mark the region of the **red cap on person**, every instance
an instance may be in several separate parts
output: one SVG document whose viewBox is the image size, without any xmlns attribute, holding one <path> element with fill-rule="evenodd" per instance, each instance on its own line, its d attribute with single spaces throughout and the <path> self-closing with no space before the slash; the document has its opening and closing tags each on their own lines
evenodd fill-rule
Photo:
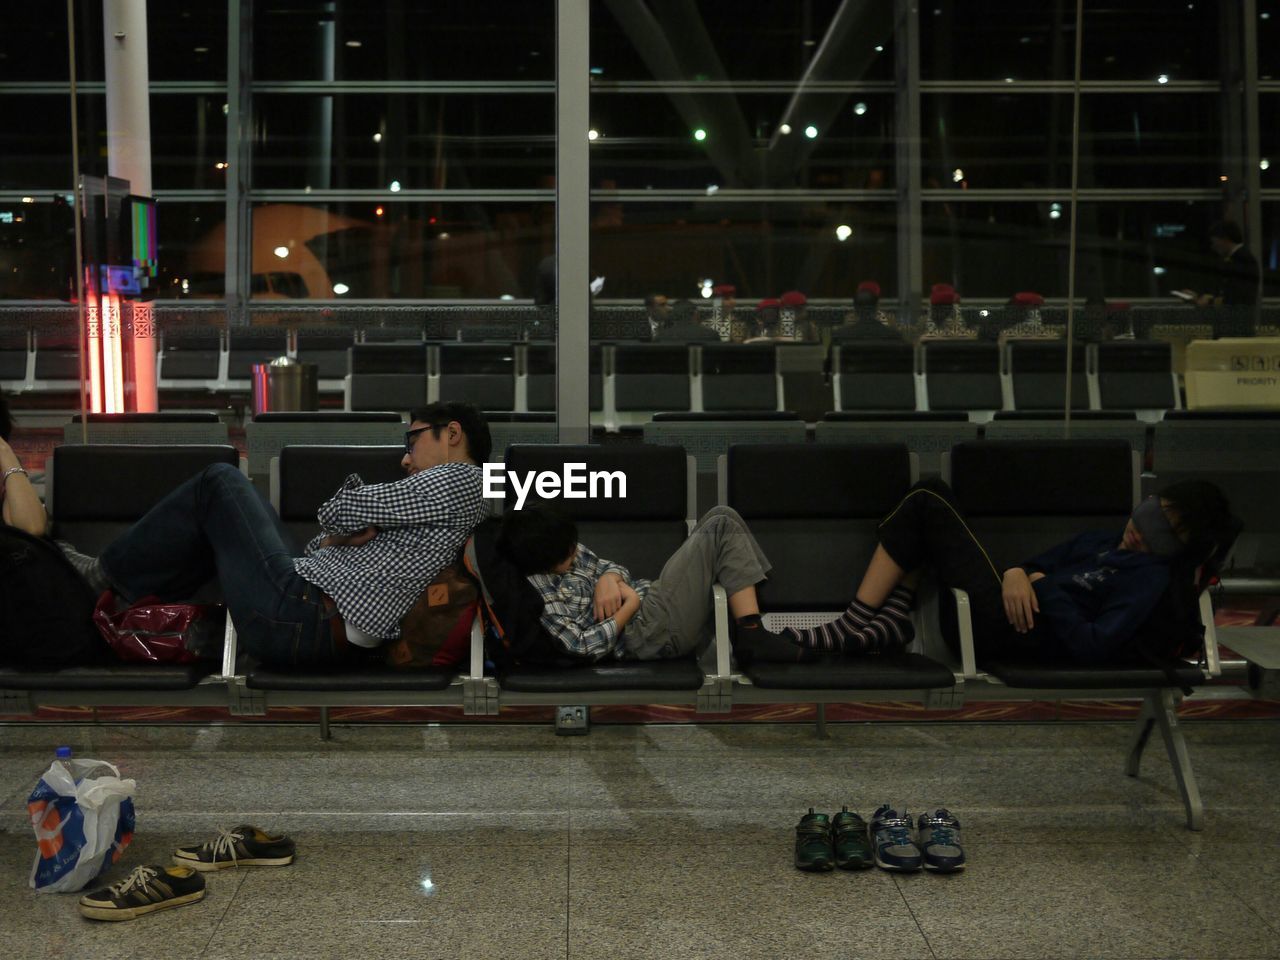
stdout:
<svg viewBox="0 0 1280 960">
<path fill-rule="evenodd" d="M 1124 312 L 1131 309 L 1131 305 L 1129 302 L 1117 301 L 1106 303 L 1104 309 L 1107 314 Z"/>
<path fill-rule="evenodd" d="M 958 293 L 952 285 L 944 283 L 933 284 L 931 290 L 930 301 L 931 305 L 950 305 L 960 302 L 960 297 Z"/>
<path fill-rule="evenodd" d="M 772 308 L 776 309 L 781 306 L 780 300 L 776 298 L 764 298 L 756 305 L 755 310 L 759 311 Z"/>
<path fill-rule="evenodd" d="M 722 284 L 714 286 L 712 291 L 714 296 L 723 298 L 736 296 L 736 286 L 729 284 Z"/>
<path fill-rule="evenodd" d="M 1023 291 L 1014 294 L 1010 302 L 1015 305 L 1029 307 L 1038 307 L 1044 305 L 1044 299 L 1042 295 L 1032 291 Z"/>
<path fill-rule="evenodd" d="M 869 293 L 878 298 L 881 296 L 881 289 L 879 284 L 873 280 L 864 280 L 858 285 L 856 293 Z"/>
<path fill-rule="evenodd" d="M 792 290 L 782 293 L 780 299 L 780 305 L 787 307 L 792 307 L 803 306 L 807 304 L 807 299 L 803 293 L 799 291 Z"/>
</svg>

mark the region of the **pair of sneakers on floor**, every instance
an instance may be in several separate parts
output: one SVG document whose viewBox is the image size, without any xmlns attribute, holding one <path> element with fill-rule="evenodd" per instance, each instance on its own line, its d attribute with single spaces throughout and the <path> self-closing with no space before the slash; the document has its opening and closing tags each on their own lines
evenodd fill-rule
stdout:
<svg viewBox="0 0 1280 960">
<path fill-rule="evenodd" d="M 123 880 L 85 895 L 79 901 L 79 910 L 86 918 L 111 921 L 128 920 L 162 909 L 196 902 L 206 896 L 204 873 L 237 866 L 282 866 L 292 863 L 296 853 L 294 841 L 285 835 L 271 835 L 251 825 L 242 825 L 230 830 L 221 830 L 218 837 L 204 843 L 175 850 L 172 865 L 150 865 L 137 867 Z"/>
<path fill-rule="evenodd" d="M 888 871 L 915 872 L 921 869 L 942 873 L 956 872 L 965 869 L 965 854 L 961 846 L 959 821 L 943 807 L 930 814 L 921 814 L 916 822 L 905 810 L 900 813 L 886 803 L 876 810 L 869 825 L 857 814 L 845 807 L 832 818 L 810 809 L 796 827 L 795 867 L 808 871 L 828 871 L 836 867 L 842 869 L 864 869 L 874 865 Z"/>
</svg>

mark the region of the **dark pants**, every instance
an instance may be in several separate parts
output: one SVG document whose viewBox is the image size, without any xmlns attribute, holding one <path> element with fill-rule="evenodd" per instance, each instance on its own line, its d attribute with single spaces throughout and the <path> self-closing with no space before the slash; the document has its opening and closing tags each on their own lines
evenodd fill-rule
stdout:
<svg viewBox="0 0 1280 960">
<path fill-rule="evenodd" d="M 964 589 L 969 595 L 976 651 L 980 657 L 1034 648 L 1040 645 L 1040 624 L 1026 634 L 1019 634 L 1010 624 L 1004 610 L 1002 595 L 1004 565 L 990 555 L 970 529 L 958 509 L 951 489 L 942 480 L 926 480 L 916 484 L 882 522 L 878 531 L 879 540 L 894 562 L 909 572 L 925 567 L 933 569 L 941 587 Z M 944 635 L 955 650 L 958 643 L 949 598 L 942 601 Z"/>
<path fill-rule="evenodd" d="M 103 552 L 100 561 L 104 575 L 129 603 L 150 595 L 172 602 L 188 599 L 215 576 L 244 650 L 264 662 L 278 666 L 319 666 L 338 662 L 322 591 L 295 572 L 290 539 L 276 513 L 239 470 L 228 464 L 214 464 L 176 488 Z"/>
</svg>

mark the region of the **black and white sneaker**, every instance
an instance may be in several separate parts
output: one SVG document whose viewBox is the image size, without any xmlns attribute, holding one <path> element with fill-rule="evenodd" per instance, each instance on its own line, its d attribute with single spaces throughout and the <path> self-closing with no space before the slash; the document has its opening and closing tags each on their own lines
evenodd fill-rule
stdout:
<svg viewBox="0 0 1280 960">
<path fill-rule="evenodd" d="M 199 845 L 180 848 L 174 852 L 174 862 L 201 871 L 209 871 L 238 866 L 283 866 L 292 863 L 296 853 L 294 841 L 285 835 L 273 836 L 251 825 L 242 825 L 230 830 L 220 830 L 217 837 Z"/>
<path fill-rule="evenodd" d="M 205 897 L 205 878 L 191 867 L 154 865 L 136 867 L 126 879 L 80 897 L 78 906 L 81 914 L 90 919 L 109 921 L 129 920 L 159 910 L 195 902 Z"/>
<path fill-rule="evenodd" d="M 959 821 L 945 808 L 940 808 L 931 814 L 922 814 L 918 817 L 919 845 L 922 849 L 924 869 L 941 873 L 957 872 L 966 869 L 966 855 L 961 845 Z"/>
</svg>

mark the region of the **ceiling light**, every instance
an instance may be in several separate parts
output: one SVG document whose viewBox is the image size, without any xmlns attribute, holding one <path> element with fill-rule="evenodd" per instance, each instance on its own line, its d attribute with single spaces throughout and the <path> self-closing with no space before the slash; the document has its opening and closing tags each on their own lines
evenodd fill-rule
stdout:
<svg viewBox="0 0 1280 960">
<path fill-rule="evenodd" d="M 853 108 L 854 115 L 860 116 L 865 115 L 868 109 L 866 102 L 857 102 Z"/>
<path fill-rule="evenodd" d="M 961 168 L 957 168 L 953 171 L 952 176 L 953 182 L 958 183 L 962 182 L 964 179 L 964 173 Z"/>
<path fill-rule="evenodd" d="M 818 136 L 819 132 L 817 127 L 813 125 L 807 125 L 804 131 L 805 136 L 810 139 L 814 139 Z"/>
<path fill-rule="evenodd" d="M 693 137 L 695 141 L 702 142 L 706 140 L 708 135 L 707 132 L 704 128 L 696 128 L 693 132 Z"/>
<path fill-rule="evenodd" d="M 1170 79 L 1167 74 L 1160 74 L 1156 79 L 1158 83 L 1163 85 L 1168 83 Z"/>
<path fill-rule="evenodd" d="M 383 138 L 382 132 L 376 132 L 372 138 L 374 143 L 381 143 Z"/>
<path fill-rule="evenodd" d="M 1261 170 L 1268 170 L 1270 165 L 1269 159 L 1264 157 L 1265 158 L 1261 158 L 1259 165 Z M 25 197 L 24 200 L 25 203 Z"/>
<path fill-rule="evenodd" d="M 842 224 L 837 227 L 835 232 L 838 241 L 843 242 L 847 240 L 852 234 L 852 228 L 846 224 Z"/>
<path fill-rule="evenodd" d="M 289 255 L 289 250 L 287 246 L 280 245 L 273 249 L 274 255 L 281 259 L 286 259 Z"/>
<path fill-rule="evenodd" d="M 400 192 L 401 188 L 401 184 L 398 180 L 394 180 L 390 183 L 389 188 L 390 192 Z"/>
<path fill-rule="evenodd" d="M 341 281 L 333 285 L 332 289 L 334 294 L 341 296 L 349 292 L 349 286 Z"/>
<path fill-rule="evenodd" d="M 354 39 L 350 40 L 346 40 L 345 44 L 348 48 L 352 48 L 354 49 L 362 47 L 362 41 Z"/>
<path fill-rule="evenodd" d="M 782 123 L 779 127 L 779 133 L 783 135 L 789 135 L 792 131 L 790 124 L 786 123 Z"/>
<path fill-rule="evenodd" d="M 589 129 L 587 133 L 587 137 L 589 141 L 594 141 L 598 139 L 600 135 L 598 130 L 594 129 Z"/>
</svg>

